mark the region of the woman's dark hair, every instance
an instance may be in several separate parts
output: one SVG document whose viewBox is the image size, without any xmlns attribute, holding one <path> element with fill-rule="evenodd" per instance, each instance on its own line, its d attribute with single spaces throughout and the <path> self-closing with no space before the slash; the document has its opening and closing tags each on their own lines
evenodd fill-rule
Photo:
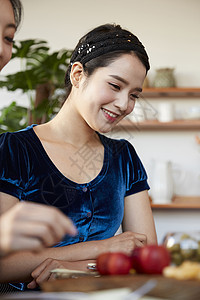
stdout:
<svg viewBox="0 0 200 300">
<path fill-rule="evenodd" d="M 84 71 L 88 77 L 98 68 L 107 66 L 123 54 L 128 53 L 134 53 L 139 59 L 145 67 L 147 73 L 150 68 L 149 59 L 144 47 L 137 37 L 130 32 L 124 29 L 122 29 L 120 25 L 110 24 L 106 24 L 98 27 L 92 30 L 82 37 L 79 41 L 72 54 L 70 64 L 68 67 L 65 78 L 66 92 L 66 96 L 68 97 L 71 91 L 72 86 L 71 84 L 70 77 L 71 67 L 73 63 L 78 61 L 83 64 Z"/>
<path fill-rule="evenodd" d="M 10 2 L 12 6 L 14 14 L 16 29 L 19 27 L 22 17 L 23 8 L 22 4 L 20 0 L 10 0 Z"/>
</svg>

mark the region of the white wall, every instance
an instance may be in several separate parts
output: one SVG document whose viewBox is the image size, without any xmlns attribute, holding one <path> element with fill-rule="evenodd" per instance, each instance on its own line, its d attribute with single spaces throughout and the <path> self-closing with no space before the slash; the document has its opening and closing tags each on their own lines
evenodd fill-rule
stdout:
<svg viewBox="0 0 200 300">
<path fill-rule="evenodd" d="M 199 33 L 200 23 L 199 13 L 200 13 L 200 0 L 134 0 L 103 0 L 99 1 L 87 0 L 78 0 L 74 1 L 64 0 L 22 0 L 24 7 L 24 21 L 20 30 L 17 36 L 18 39 L 37 38 L 44 39 L 48 41 L 53 50 L 64 48 L 73 48 L 80 37 L 93 27 L 108 22 L 113 22 L 118 23 L 132 31 L 139 37 L 146 47 L 149 54 L 152 68 L 152 76 L 155 68 L 168 66 L 176 68 L 177 82 L 178 86 L 200 86 L 199 58 L 200 48 L 200 37 Z"/>
<path fill-rule="evenodd" d="M 87 0 L 79 0 L 75 1 L 63 0 L 22 0 L 24 7 L 24 19 L 21 27 L 16 36 L 16 39 L 38 38 L 47 40 L 52 50 L 57 50 L 63 48 L 68 48 L 73 49 L 80 37 L 93 27 L 108 22 L 114 22 L 120 24 L 134 33 L 139 37 L 145 46 L 150 57 L 151 69 L 149 73 L 150 83 L 153 79 L 156 68 L 165 67 L 174 67 L 178 86 L 200 86 L 200 62 L 199 58 L 200 48 L 200 34 L 199 36 L 200 20 L 199 16 L 200 10 L 200 0 L 134 0 L 103 0 L 99 1 Z M 13 95 L 0 92 L 0 108 L 4 103 L 13 99 Z M 20 67 L 12 62 L 3 69 L 2 74 L 9 73 Z M 21 99 L 20 93 L 15 99 Z"/>
<path fill-rule="evenodd" d="M 149 76 L 150 82 L 152 82 L 156 68 L 165 67 L 174 67 L 177 84 L 179 86 L 200 87 L 200 37 L 199 33 L 200 25 L 200 0 L 194 0 L 105 0 L 98 1 L 90 0 L 78 0 L 74 1 L 62 0 L 22 0 L 24 7 L 24 20 L 21 28 L 15 37 L 19 39 L 38 38 L 47 40 L 53 51 L 63 48 L 73 49 L 79 38 L 89 30 L 95 26 L 109 22 L 113 22 L 118 23 L 136 34 L 141 40 L 145 46 L 150 57 L 151 69 Z M 200 195 L 200 150 L 195 141 L 195 134 L 199 134 L 200 130 L 196 131 L 186 132 L 131 132 L 131 141 L 135 146 L 147 169 L 150 176 L 152 173 L 151 160 L 158 158 L 171 160 L 178 170 L 186 173 L 185 181 L 181 183 L 176 183 L 176 191 L 180 194 L 195 195 Z M 19 93 L 13 94 L 6 91 L 0 91 L 0 107 L 16 98 L 21 103 L 25 103 L 26 99 Z M 195 222 L 200 227 L 200 211 L 194 216 L 192 212 L 188 212 L 187 216 L 190 223 Z M 10 73 L 20 67 L 11 63 L 3 70 L 2 74 Z M 162 229 L 159 233 L 159 240 L 168 228 L 168 221 L 163 220 L 164 225 L 157 227 Z M 180 228 L 180 219 L 172 218 L 170 223 L 174 229 Z M 183 217 L 182 219 L 181 227 L 187 226 L 186 225 Z M 156 211 L 156 219 L 160 223 L 162 218 L 158 219 Z M 126 137 L 126 132 L 120 135 Z M 168 212 L 167 219 L 172 214 Z M 200 104 L 199 98 L 195 103 Z"/>
</svg>

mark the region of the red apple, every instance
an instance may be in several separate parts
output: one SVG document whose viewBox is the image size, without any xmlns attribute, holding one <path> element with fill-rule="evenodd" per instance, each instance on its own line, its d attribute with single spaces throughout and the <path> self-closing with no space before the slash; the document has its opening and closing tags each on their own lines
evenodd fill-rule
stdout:
<svg viewBox="0 0 200 300">
<path fill-rule="evenodd" d="M 130 257 L 127 255 L 123 253 L 118 252 L 112 253 L 113 252 L 109 252 L 101 254 L 100 254 L 97 259 L 97 268 L 98 272 L 102 275 L 113 275 L 128 274 L 132 266 L 132 262 Z"/>
<path fill-rule="evenodd" d="M 138 248 L 134 249 L 132 256 L 132 265 L 135 270 L 139 273 L 154 274 L 162 274 L 162 272 L 163 268 L 169 265 L 171 260 L 170 259 L 170 255 L 168 251 L 165 246 L 159 245 L 148 245 L 141 248 Z"/>
</svg>

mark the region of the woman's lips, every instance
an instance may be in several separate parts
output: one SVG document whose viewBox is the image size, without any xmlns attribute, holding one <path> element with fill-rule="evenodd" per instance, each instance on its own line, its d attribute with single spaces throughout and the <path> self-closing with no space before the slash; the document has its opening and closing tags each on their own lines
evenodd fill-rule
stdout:
<svg viewBox="0 0 200 300">
<path fill-rule="evenodd" d="M 114 122 L 117 118 L 119 115 L 115 113 L 110 111 L 103 108 L 102 109 L 103 111 L 105 116 L 109 121 Z"/>
</svg>

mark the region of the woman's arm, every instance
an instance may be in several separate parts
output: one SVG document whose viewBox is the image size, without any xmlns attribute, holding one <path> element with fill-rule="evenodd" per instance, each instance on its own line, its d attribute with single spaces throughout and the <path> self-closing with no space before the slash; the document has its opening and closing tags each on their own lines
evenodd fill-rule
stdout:
<svg viewBox="0 0 200 300">
<path fill-rule="evenodd" d="M 101 251 L 103 252 L 107 250 L 110 251 L 117 251 L 124 252 L 130 254 L 135 246 L 141 247 L 147 244 L 156 244 L 157 240 L 153 218 L 148 195 L 148 191 L 144 191 L 125 198 L 125 208 L 123 224 L 123 229 L 125 232 L 114 237 L 103 241 L 99 241 Z M 52 259 L 47 259 L 36 268 L 32 273 L 33 280 L 29 283 L 28 287 L 33 288 L 45 281 L 55 279 L 51 273 L 52 268 L 64 268 L 74 269 L 85 270 L 87 265 L 87 261 L 73 262 L 69 262 L 60 260 Z M 88 247 L 87 243 L 83 243 L 82 245 Z M 93 254 L 97 253 L 95 250 Z M 95 244 L 97 249 L 97 244 Z"/>
<path fill-rule="evenodd" d="M 147 190 L 140 192 L 129 196 L 125 198 L 124 218 L 123 220 L 122 227 L 123 231 L 130 231 L 146 235 L 147 240 L 147 244 L 157 244 L 157 239 L 154 221 L 153 218 L 150 202 Z"/>
<path fill-rule="evenodd" d="M 26 281 L 31 279 L 31 272 L 39 266 L 44 261 L 48 258 L 51 258 L 59 260 L 64 260 L 69 262 L 96 259 L 99 254 L 107 251 L 115 252 L 120 251 L 129 254 L 131 253 L 135 246 L 139 246 L 145 242 L 147 235 L 147 243 L 156 243 L 156 235 L 151 210 L 147 193 L 141 192 L 136 195 L 127 197 L 125 200 L 125 206 L 124 229 L 126 232 L 105 240 L 93 241 L 75 244 L 63 247 L 55 248 L 47 248 L 39 252 L 29 252 L 27 251 L 16 253 L 2 259 L 1 264 L 0 282 L 17 281 Z M 134 202 L 134 206 L 132 206 Z"/>
<path fill-rule="evenodd" d="M 145 235 L 141 234 L 136 234 L 132 232 L 128 231 L 118 235 L 105 240 L 91 241 L 79 243 L 62 247 L 48 248 L 38 252 L 23 251 L 17 252 L 11 255 L 4 257 L 1 261 L 0 282 L 25 282 L 31 280 L 31 275 L 32 271 L 36 269 L 40 264 L 48 258 L 69 262 L 73 262 L 89 260 L 95 260 L 99 254 L 106 252 L 123 252 L 130 255 L 132 251 L 135 247 L 139 241 L 143 241 L 145 239 Z M 72 269 L 76 268 L 76 263 L 74 267 L 71 265 Z"/>
</svg>

